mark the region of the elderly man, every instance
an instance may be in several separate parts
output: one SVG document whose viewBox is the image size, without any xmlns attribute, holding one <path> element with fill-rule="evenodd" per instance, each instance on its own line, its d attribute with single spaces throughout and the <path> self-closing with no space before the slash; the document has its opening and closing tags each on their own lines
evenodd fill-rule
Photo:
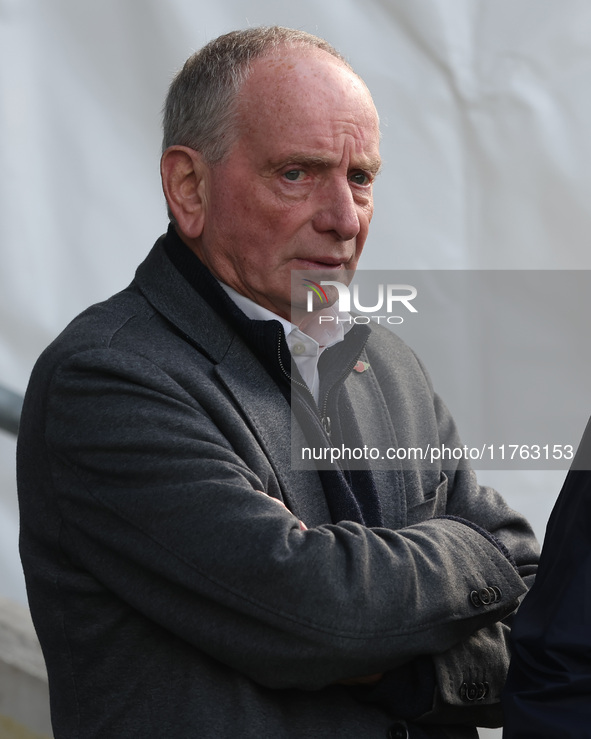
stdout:
<svg viewBox="0 0 591 739">
<path fill-rule="evenodd" d="M 536 546 L 528 526 L 494 491 L 478 487 L 470 470 L 392 466 L 388 469 L 294 469 L 291 462 L 293 408 L 293 437 L 328 445 L 377 433 L 391 447 L 458 443 L 453 423 L 412 351 L 380 326 L 338 327 L 319 343 L 307 334 L 306 289 L 289 287 L 292 270 L 311 270 L 323 280 L 348 281 L 362 251 L 372 215 L 372 186 L 380 165 L 378 119 L 367 87 L 330 45 L 314 36 L 278 27 L 232 33 L 215 40 L 190 58 L 171 86 L 165 109 L 162 178 L 172 224 L 138 270 L 130 288 L 80 315 L 43 355 L 33 373 L 23 415 L 19 445 L 19 478 L 22 518 L 21 548 L 32 612 L 47 661 L 55 738 L 154 737 L 364 737 L 476 737 L 475 725 L 499 724 L 499 699 L 508 660 L 506 618 L 515 608 L 535 567 Z M 312 357 L 295 349 L 302 340 L 317 348 Z"/>
</svg>

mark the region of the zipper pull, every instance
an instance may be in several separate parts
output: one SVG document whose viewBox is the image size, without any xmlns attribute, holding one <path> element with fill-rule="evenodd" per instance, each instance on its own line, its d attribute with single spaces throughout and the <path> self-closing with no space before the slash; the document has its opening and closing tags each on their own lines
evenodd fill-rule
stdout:
<svg viewBox="0 0 591 739">
<path fill-rule="evenodd" d="M 325 432 L 330 439 L 331 429 L 331 420 L 329 416 L 323 416 L 321 420 L 322 425 Z"/>
</svg>

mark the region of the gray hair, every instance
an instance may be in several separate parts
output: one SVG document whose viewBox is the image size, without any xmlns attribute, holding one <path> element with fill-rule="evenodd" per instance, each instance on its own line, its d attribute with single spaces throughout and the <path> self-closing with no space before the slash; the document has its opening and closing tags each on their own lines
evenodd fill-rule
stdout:
<svg viewBox="0 0 591 739">
<path fill-rule="evenodd" d="M 163 151 L 173 145 L 183 145 L 199 151 L 209 164 L 214 164 L 223 158 L 237 137 L 236 114 L 238 93 L 250 73 L 252 60 L 269 55 L 280 46 L 295 47 L 313 47 L 329 53 L 351 70 L 349 63 L 326 41 L 307 32 L 276 26 L 234 31 L 214 39 L 188 59 L 171 84 L 165 103 L 163 115 Z"/>
</svg>

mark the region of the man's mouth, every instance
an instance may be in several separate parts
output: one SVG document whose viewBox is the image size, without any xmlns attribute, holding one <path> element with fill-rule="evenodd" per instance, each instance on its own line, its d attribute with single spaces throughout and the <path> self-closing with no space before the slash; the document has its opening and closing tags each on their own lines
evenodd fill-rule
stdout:
<svg viewBox="0 0 591 739">
<path fill-rule="evenodd" d="M 336 270 L 345 268 L 346 262 L 345 260 L 337 258 L 323 257 L 315 258 L 300 258 L 296 260 L 299 264 L 299 268 L 303 270 Z"/>
</svg>

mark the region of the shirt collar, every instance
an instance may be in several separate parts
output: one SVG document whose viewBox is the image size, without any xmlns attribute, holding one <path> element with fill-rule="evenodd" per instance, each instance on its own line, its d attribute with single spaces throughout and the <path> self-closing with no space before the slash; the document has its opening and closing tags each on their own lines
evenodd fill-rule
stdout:
<svg viewBox="0 0 591 739">
<path fill-rule="evenodd" d="M 345 335 L 352 326 L 349 314 L 340 312 L 333 306 L 322 309 L 314 314 L 319 320 L 315 321 L 310 321 L 304 330 L 299 328 L 298 326 L 256 303 L 219 280 L 220 285 L 226 293 L 248 318 L 255 320 L 274 320 L 279 322 L 283 327 L 285 335 L 289 342 L 290 337 L 303 336 L 317 344 L 319 348 L 325 348 L 333 345 L 343 340 Z M 332 318 L 332 320 L 320 322 L 320 316 Z"/>
</svg>

